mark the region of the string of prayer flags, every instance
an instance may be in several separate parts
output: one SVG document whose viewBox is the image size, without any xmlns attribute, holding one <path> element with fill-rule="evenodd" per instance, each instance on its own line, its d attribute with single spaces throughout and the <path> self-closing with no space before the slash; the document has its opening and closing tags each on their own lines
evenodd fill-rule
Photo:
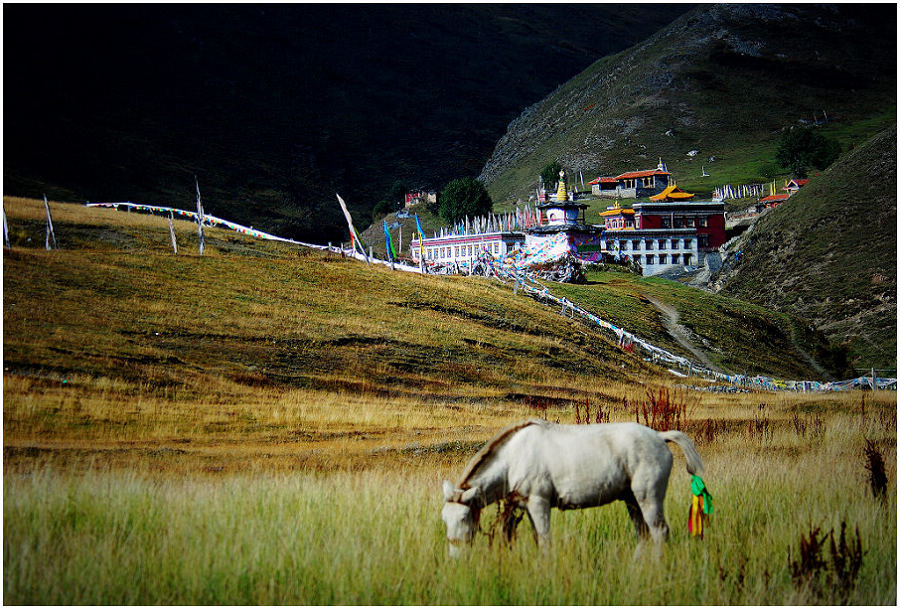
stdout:
<svg viewBox="0 0 900 608">
<path fill-rule="evenodd" d="M 691 536 L 699 536 L 702 540 L 704 528 L 708 526 L 709 515 L 713 513 L 713 508 L 712 497 L 701 478 L 696 475 L 692 475 L 691 482 L 692 503 L 689 511 L 688 522 L 688 528 Z"/>
</svg>

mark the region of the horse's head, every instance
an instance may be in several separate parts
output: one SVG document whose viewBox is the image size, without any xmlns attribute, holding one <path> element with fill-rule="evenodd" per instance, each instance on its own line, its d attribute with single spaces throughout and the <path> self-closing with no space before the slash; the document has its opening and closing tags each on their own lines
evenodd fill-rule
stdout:
<svg viewBox="0 0 900 608">
<path fill-rule="evenodd" d="M 465 490 L 454 487 L 449 481 L 443 481 L 443 488 L 445 503 L 442 512 L 442 518 L 447 528 L 447 537 L 450 544 L 449 549 L 451 556 L 455 557 L 459 555 L 461 547 L 472 540 L 478 528 L 478 524 L 482 502 L 481 488 L 473 487 Z"/>
</svg>

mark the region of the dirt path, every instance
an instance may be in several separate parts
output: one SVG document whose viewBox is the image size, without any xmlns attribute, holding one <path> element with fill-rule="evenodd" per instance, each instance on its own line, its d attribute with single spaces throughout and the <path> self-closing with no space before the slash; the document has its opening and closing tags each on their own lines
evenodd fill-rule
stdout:
<svg viewBox="0 0 900 608">
<path fill-rule="evenodd" d="M 642 294 L 655 308 L 661 312 L 664 325 L 669 334 L 683 347 L 695 356 L 699 361 L 704 366 L 711 370 L 723 373 L 723 371 L 710 361 L 705 352 L 696 346 L 691 340 L 692 332 L 687 328 L 679 323 L 679 316 L 677 310 L 673 307 L 654 298 L 645 294 Z"/>
</svg>

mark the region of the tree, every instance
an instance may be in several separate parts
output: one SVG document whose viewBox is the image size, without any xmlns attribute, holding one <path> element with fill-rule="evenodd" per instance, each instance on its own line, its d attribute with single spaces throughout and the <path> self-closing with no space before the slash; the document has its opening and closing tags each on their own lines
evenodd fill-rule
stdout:
<svg viewBox="0 0 900 608">
<path fill-rule="evenodd" d="M 540 174 L 542 180 L 545 188 L 550 189 L 559 181 L 559 174 L 562 168 L 559 162 L 553 160 L 553 162 L 545 166 L 542 170 Z"/>
<path fill-rule="evenodd" d="M 373 221 L 380 219 L 388 214 L 397 210 L 396 204 L 388 200 L 380 200 L 375 206 L 372 212 Z"/>
<path fill-rule="evenodd" d="M 484 185 L 479 181 L 471 177 L 467 177 L 453 180 L 446 185 L 438 197 L 438 213 L 445 222 L 453 224 L 466 216 L 471 217 L 485 215 L 491 212 L 493 203 Z"/>
<path fill-rule="evenodd" d="M 808 128 L 791 128 L 783 133 L 776 152 L 775 159 L 780 166 L 791 171 L 794 176 L 802 178 L 806 176 L 808 168 L 824 169 L 836 160 L 840 153 L 840 144 L 836 141 L 828 138 Z"/>
<path fill-rule="evenodd" d="M 405 202 L 405 196 L 410 189 L 407 183 L 401 180 L 396 180 L 391 187 L 388 194 L 387 199 L 392 202 L 399 205 L 396 210 L 402 209 Z"/>
</svg>

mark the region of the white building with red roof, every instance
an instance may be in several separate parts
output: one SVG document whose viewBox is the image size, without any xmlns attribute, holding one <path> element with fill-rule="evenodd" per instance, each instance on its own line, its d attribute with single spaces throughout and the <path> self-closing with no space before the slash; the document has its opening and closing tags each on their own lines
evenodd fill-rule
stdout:
<svg viewBox="0 0 900 608">
<path fill-rule="evenodd" d="M 611 198 L 640 198 L 654 196 L 664 191 L 672 181 L 671 176 L 661 158 L 658 165 L 655 169 L 632 171 L 626 172 L 614 177 L 599 177 L 589 183 L 592 187 L 592 193 L 596 196 Z"/>
</svg>

